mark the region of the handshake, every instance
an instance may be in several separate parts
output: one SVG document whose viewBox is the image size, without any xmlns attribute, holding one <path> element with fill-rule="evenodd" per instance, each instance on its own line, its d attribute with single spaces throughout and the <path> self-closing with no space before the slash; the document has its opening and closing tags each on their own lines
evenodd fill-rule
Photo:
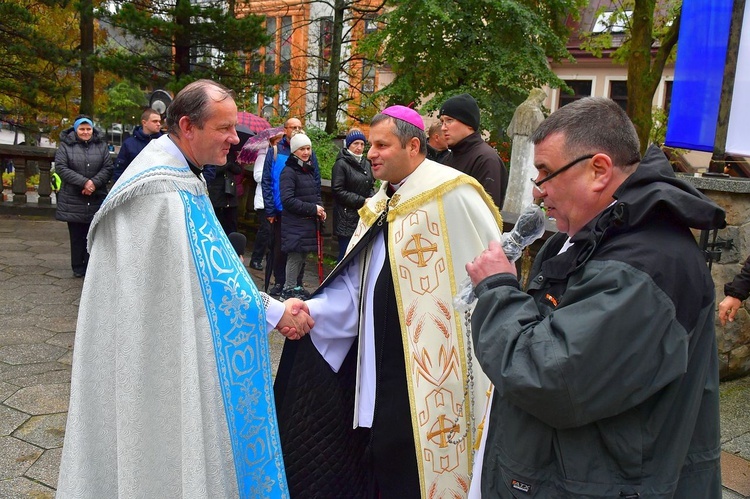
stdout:
<svg viewBox="0 0 750 499">
<path fill-rule="evenodd" d="M 310 315 L 309 310 L 305 302 L 297 298 L 289 298 L 284 302 L 285 310 L 284 314 L 279 322 L 275 327 L 282 335 L 291 340 L 298 340 L 308 333 L 314 325 L 314 321 Z"/>
</svg>

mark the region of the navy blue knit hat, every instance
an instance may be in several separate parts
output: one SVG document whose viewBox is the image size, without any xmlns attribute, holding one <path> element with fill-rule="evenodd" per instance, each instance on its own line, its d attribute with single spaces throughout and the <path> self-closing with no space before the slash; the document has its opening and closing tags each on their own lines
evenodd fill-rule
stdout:
<svg viewBox="0 0 750 499">
<path fill-rule="evenodd" d="M 366 143 L 367 141 L 365 136 L 362 131 L 358 130 L 351 130 L 347 135 L 345 139 L 345 147 L 348 149 L 351 144 L 355 141 L 360 140 Z"/>
</svg>

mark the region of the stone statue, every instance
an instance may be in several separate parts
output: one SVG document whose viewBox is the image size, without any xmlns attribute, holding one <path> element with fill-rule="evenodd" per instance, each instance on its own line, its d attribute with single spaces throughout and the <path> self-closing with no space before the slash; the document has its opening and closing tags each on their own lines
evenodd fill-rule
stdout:
<svg viewBox="0 0 750 499">
<path fill-rule="evenodd" d="M 503 208 L 504 211 L 519 214 L 524 207 L 533 202 L 532 189 L 529 179 L 537 176 L 536 169 L 533 164 L 533 145 L 528 138 L 545 118 L 541 108 L 547 94 L 541 89 L 536 88 L 531 90 L 528 98 L 518 106 L 507 129 L 507 134 L 512 140 L 509 183 Z"/>
<path fill-rule="evenodd" d="M 547 96 L 545 92 L 538 88 L 531 90 L 528 98 L 521 104 L 517 108 L 507 129 L 507 134 L 511 137 L 518 135 L 529 137 L 535 130 L 545 117 L 541 109 L 541 106 Z"/>
</svg>

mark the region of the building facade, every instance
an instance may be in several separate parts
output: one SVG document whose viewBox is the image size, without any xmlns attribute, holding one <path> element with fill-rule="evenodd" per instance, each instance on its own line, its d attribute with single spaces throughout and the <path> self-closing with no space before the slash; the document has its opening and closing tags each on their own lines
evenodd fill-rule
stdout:
<svg viewBox="0 0 750 499">
<path fill-rule="evenodd" d="M 267 33 L 272 39 L 268 45 L 249 58 L 247 70 L 287 76 L 288 81 L 273 88 L 260 92 L 248 90 L 251 94 L 245 96 L 246 110 L 267 118 L 294 116 L 303 118 L 308 125 L 325 126 L 327 106 L 337 105 L 337 122 L 355 122 L 363 97 L 372 93 L 390 80 L 381 76 L 385 71 L 357 53 L 357 42 L 367 33 L 377 28 L 376 17 L 383 4 L 382 0 L 338 0 L 333 4 L 329 2 L 290 0 L 263 0 L 238 6 L 238 15 L 254 14 L 265 16 Z M 339 97 L 335 103 L 329 101 L 331 64 L 339 68 L 336 72 Z M 333 6 L 341 7 L 337 15 Z M 337 45 L 341 49 L 337 56 Z"/>
</svg>

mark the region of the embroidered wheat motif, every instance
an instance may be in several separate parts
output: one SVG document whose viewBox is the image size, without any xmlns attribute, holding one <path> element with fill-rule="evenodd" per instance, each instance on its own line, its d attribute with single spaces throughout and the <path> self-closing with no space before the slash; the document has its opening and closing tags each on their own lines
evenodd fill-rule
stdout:
<svg viewBox="0 0 750 499">
<path fill-rule="evenodd" d="M 410 306 L 407 312 L 405 320 L 407 326 L 411 326 L 411 324 L 413 321 L 414 317 L 416 313 L 416 307 L 417 305 L 415 300 Z"/>
<path fill-rule="evenodd" d="M 433 482 L 430 487 L 429 489 L 428 496 L 429 498 L 433 498 L 437 497 L 437 483 L 435 482 Z"/>
<path fill-rule="evenodd" d="M 422 318 L 417 325 L 415 330 L 414 337 L 414 341 L 415 343 L 419 341 L 419 338 L 423 330 L 424 326 L 424 318 Z"/>
<path fill-rule="evenodd" d="M 438 328 L 443 334 L 446 339 L 449 339 L 450 335 L 450 332 L 447 325 L 441 320 L 437 317 L 431 315 L 431 317 L 433 321 Z"/>
<path fill-rule="evenodd" d="M 470 485 L 468 479 L 465 477 L 458 475 L 456 478 L 461 488 L 462 488 L 464 492 L 468 492 L 469 491 L 469 487 Z"/>
<path fill-rule="evenodd" d="M 451 317 L 451 312 L 448 306 L 441 300 L 436 298 L 435 300 L 438 307 L 446 319 L 450 321 Z"/>
</svg>

